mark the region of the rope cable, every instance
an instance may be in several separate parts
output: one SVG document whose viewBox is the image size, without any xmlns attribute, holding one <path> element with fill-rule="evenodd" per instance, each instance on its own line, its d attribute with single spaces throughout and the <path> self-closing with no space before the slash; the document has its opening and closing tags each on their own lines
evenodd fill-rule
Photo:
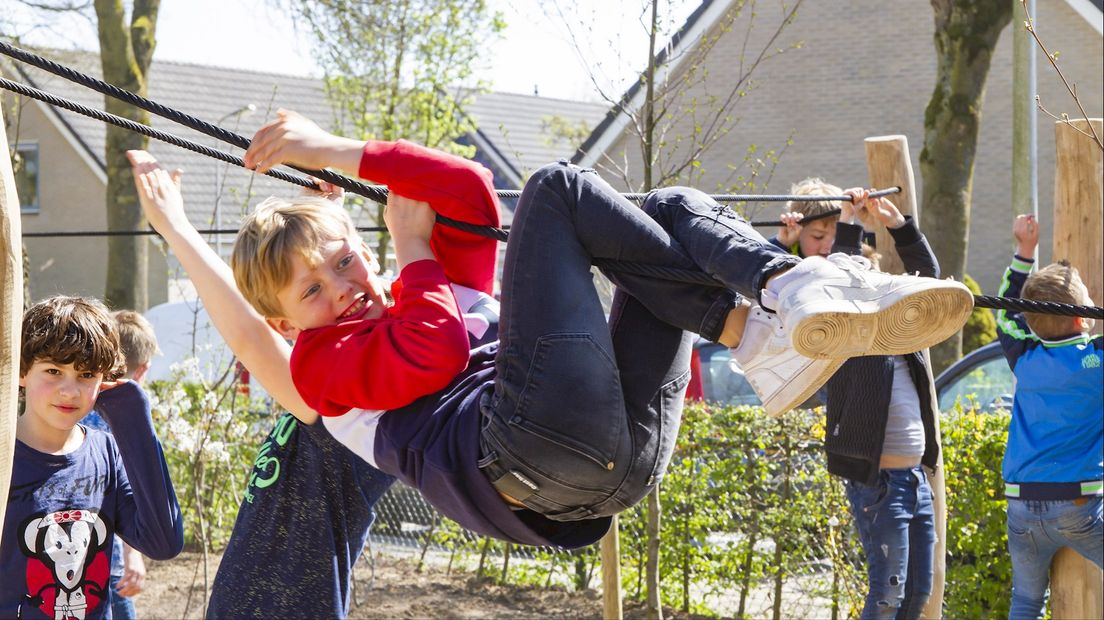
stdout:
<svg viewBox="0 0 1104 620">
<path fill-rule="evenodd" d="M 13 46 L 0 40 L 1 53 L 142 109 L 242 149 L 248 149 L 250 141 L 245 137 Z M 0 88 L 87 116 L 242 168 L 247 168 L 241 158 L 103 111 L 93 109 L 35 88 L 0 78 Z M 974 300 L 977 307 L 1104 319 L 1104 308 L 1010 298 L 975 295 Z M 595 265 L 602 269 L 721 287 L 721 283 L 705 273 L 632 262 L 596 260 Z M 380 203 L 386 203 L 387 187 L 363 183 L 328 170 L 311 170 L 289 165 L 294 169 Z M 769 195 L 722 194 L 709 196 L 716 202 L 853 201 L 849 196 Z M 437 221 L 448 226 L 505 242 L 509 233 L 504 229 L 472 224 L 436 214 Z M 47 233 L 24 233 L 23 237 L 66 237 L 156 235 L 155 231 L 72 231 Z M 292 184 L 313 188 L 317 186 L 309 180 L 277 170 L 269 170 L 266 175 Z M 806 222 L 838 215 L 841 210 L 832 210 L 802 219 Z M 901 188 L 893 187 L 869 193 L 870 197 L 880 197 L 900 192 Z M 495 190 L 499 198 L 517 198 L 522 193 L 518 190 Z M 626 199 L 640 201 L 647 197 L 648 193 L 623 193 Z M 750 226 L 780 226 L 777 221 L 751 221 Z M 200 234 L 232 234 L 235 230 L 205 230 Z M 360 231 L 383 231 L 381 227 L 362 227 Z"/>
</svg>

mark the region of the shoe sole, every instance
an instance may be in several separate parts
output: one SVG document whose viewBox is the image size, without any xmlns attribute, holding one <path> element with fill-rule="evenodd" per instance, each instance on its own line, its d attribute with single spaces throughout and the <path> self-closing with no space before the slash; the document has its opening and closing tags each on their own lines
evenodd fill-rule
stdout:
<svg viewBox="0 0 1104 620">
<path fill-rule="evenodd" d="M 926 349 L 945 340 L 961 329 L 973 309 L 973 296 L 965 286 L 944 280 L 941 286 L 926 285 L 919 290 L 896 292 L 874 303 L 885 306 L 873 311 L 864 312 L 850 302 L 841 302 L 843 308 L 836 310 L 828 308 L 799 319 L 791 334 L 794 349 L 803 355 L 816 359 L 830 359 L 869 355 L 902 355 Z"/>
<path fill-rule="evenodd" d="M 791 393 L 786 390 L 782 390 L 763 400 L 763 406 L 767 414 L 773 416 L 778 416 L 798 406 L 809 398 L 833 376 L 846 359 L 833 359 L 819 371 L 811 382 L 797 394 Z M 802 372 L 786 385 L 791 386 L 800 383 L 806 372 Z"/>
</svg>

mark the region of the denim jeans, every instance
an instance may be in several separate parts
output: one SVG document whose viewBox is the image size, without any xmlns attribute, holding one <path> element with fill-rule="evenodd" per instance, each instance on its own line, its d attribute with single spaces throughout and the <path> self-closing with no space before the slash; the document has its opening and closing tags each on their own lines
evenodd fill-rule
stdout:
<svg viewBox="0 0 1104 620">
<path fill-rule="evenodd" d="M 911 468 L 881 470 L 877 486 L 871 486 L 848 480 L 846 486 L 848 498 L 866 557 L 869 589 L 861 615 L 861 619 L 918 619 L 931 593 L 933 577 L 933 554 L 936 541 L 931 487 L 921 466 Z"/>
<path fill-rule="evenodd" d="M 108 585 L 111 613 L 111 617 L 115 620 L 135 620 L 137 616 L 133 602 L 131 598 L 120 595 L 117 590 L 118 582 L 122 577 L 112 575 L 109 579 L 109 587 Z"/>
<path fill-rule="evenodd" d="M 1007 518 L 1008 546 L 1012 562 L 1012 596 L 1009 617 L 1014 619 L 1042 617 L 1048 586 L 1051 561 L 1060 547 L 1070 547 L 1100 567 L 1104 564 L 1104 523 L 1102 519 L 1102 497 L 1087 497 L 1079 500 L 1043 501 L 1008 499 Z"/>
<path fill-rule="evenodd" d="M 716 341 L 740 295 L 754 296 L 770 274 L 799 261 L 776 248 L 730 211 L 694 189 L 677 188 L 654 191 L 640 208 L 624 199 L 595 173 L 562 162 L 541 168 L 527 182 L 515 212 L 504 264 L 495 390 L 484 412 L 481 466 L 492 480 L 511 470 L 524 476 L 533 492 L 517 499 L 549 518 L 566 521 L 616 514 L 641 500 L 664 475 L 680 422 L 683 396 L 688 382 L 692 331 Z M 617 287 L 607 322 L 590 267 L 597 260 L 629 261 L 710 273 L 726 285 L 726 289 L 609 271 L 604 272 Z"/>
</svg>

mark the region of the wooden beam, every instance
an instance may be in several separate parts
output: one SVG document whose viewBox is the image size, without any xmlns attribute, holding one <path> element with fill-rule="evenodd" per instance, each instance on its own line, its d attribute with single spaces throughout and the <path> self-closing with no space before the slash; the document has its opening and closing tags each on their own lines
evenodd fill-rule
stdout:
<svg viewBox="0 0 1104 620">
<path fill-rule="evenodd" d="M 920 222 L 920 213 L 916 199 L 915 182 L 906 135 L 890 135 L 864 139 L 870 187 L 875 188 L 900 187 L 902 192 L 888 197 L 904 215 L 912 215 L 918 226 Z M 904 272 L 903 264 L 897 254 L 892 238 L 884 226 L 878 224 L 875 229 L 877 250 L 881 255 L 881 270 L 885 272 L 899 274 Z"/>
<path fill-rule="evenodd" d="M 1104 300 L 1102 233 L 1104 229 L 1104 154 L 1091 139 L 1076 130 L 1088 131 L 1090 121 L 1099 135 L 1104 135 L 1104 119 L 1071 120 L 1073 127 L 1063 122 L 1056 122 L 1056 165 L 1052 261 L 1066 259 L 1078 269 L 1095 305 L 1100 305 Z M 1078 618 L 1104 618 L 1104 591 L 1101 568 L 1068 548 L 1061 548 L 1051 564 L 1051 612 L 1056 620 Z M 1098 320 L 1093 332 L 1100 334 L 1103 322 Z"/>
<path fill-rule="evenodd" d="M 900 193 L 889 197 L 903 215 L 912 215 L 919 227 L 920 214 L 916 196 L 915 182 L 907 140 L 903 134 L 865 138 L 865 144 L 870 187 L 882 188 L 896 186 L 902 188 Z M 933 556 L 933 573 L 932 592 L 921 614 L 923 618 L 941 618 L 946 572 L 946 534 L 947 530 L 946 493 L 942 452 L 934 470 L 925 468 L 931 488 L 935 523 L 936 541 Z M 896 250 L 892 237 L 884 226 L 878 224 L 875 230 L 877 250 L 881 257 L 880 266 L 882 271 L 899 274 L 904 272 L 904 266 Z M 934 419 L 936 436 L 942 444 L 938 414 Z M 930 385 L 932 403 L 938 403 L 934 385 Z M 930 354 L 926 349 L 923 353 L 925 363 L 931 368 Z"/>
<path fill-rule="evenodd" d="M 0 106 L 0 186 L 0 303 L 0 498 L 8 498 L 13 460 L 18 401 L 19 354 L 23 308 L 22 258 L 20 205 L 16 190 L 2 106 Z M 2 530 L 6 503 L 0 501 L 0 530 Z"/>
<path fill-rule="evenodd" d="M 619 540 L 619 517 L 614 516 L 609 530 L 600 542 L 600 553 L 602 572 L 603 602 L 603 619 L 608 620 L 623 620 L 623 610 L 621 586 Z"/>
</svg>

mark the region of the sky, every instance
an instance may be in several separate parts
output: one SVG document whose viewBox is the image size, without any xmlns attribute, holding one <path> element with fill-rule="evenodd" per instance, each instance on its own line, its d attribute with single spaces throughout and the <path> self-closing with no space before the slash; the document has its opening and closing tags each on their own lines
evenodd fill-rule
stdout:
<svg viewBox="0 0 1104 620">
<path fill-rule="evenodd" d="M 502 40 L 490 43 L 488 66 L 478 73 L 494 90 L 586 101 L 603 101 L 595 81 L 610 98 L 618 96 L 645 65 L 647 38 L 640 21 L 644 0 L 559 0 L 571 9 L 567 18 L 559 16 L 549 0 L 488 0 L 493 8 L 501 12 L 508 26 Z M 291 20 L 273 7 L 273 0 L 162 0 L 158 22 L 156 59 L 214 65 L 280 73 L 321 75 L 310 58 L 310 41 L 297 32 Z M 58 45 L 59 38 L 71 38 L 61 45 L 93 49 L 97 47 L 94 30 L 90 22 L 78 18 L 54 28 L 52 32 L 41 31 L 34 43 Z M 692 0 L 670 0 L 671 23 L 680 24 L 699 2 Z M 0 0 L 4 12 L 14 13 L 18 8 L 18 0 Z M 582 51 L 573 44 L 566 24 L 571 24 Z"/>
</svg>

